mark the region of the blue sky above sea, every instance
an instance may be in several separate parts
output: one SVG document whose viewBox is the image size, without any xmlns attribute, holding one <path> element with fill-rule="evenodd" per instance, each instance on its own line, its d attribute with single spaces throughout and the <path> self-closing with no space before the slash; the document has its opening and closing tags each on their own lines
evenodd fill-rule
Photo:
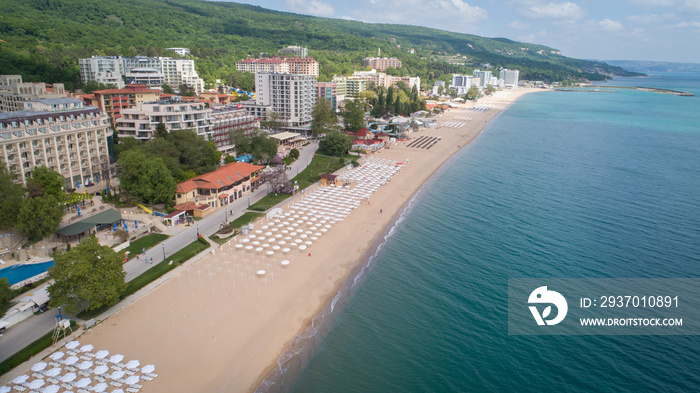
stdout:
<svg viewBox="0 0 700 393">
<path fill-rule="evenodd" d="M 257 5 L 266 8 L 295 13 L 368 22 L 416 25 L 489 37 L 503 37 L 519 41 L 545 45 L 561 50 L 563 55 L 583 59 L 616 60 L 637 60 L 700 63 L 700 0 L 577 0 L 573 1 L 547 0 L 360 0 L 356 1 L 334 0 L 239 0 L 235 2 Z"/>
</svg>

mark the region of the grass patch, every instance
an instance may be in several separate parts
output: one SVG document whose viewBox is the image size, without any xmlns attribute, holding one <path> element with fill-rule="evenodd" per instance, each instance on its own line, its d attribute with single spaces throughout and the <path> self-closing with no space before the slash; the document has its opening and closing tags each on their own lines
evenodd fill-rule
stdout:
<svg viewBox="0 0 700 393">
<path fill-rule="evenodd" d="M 43 336 L 0 363 L 0 375 L 2 375 L 28 360 L 53 344 L 52 334 L 53 336 L 53 329 Z M 71 320 L 71 329 L 76 330 L 77 326 L 76 322 Z"/>
<path fill-rule="evenodd" d="M 218 232 L 208 238 L 220 245 L 226 242 L 235 235 L 241 227 L 257 219 L 263 215 L 263 213 L 253 212 L 247 212 L 242 215 L 229 223 L 234 230 L 234 231 L 226 236 L 227 234 L 224 235 L 227 237 L 219 237 Z"/>
<path fill-rule="evenodd" d="M 167 239 L 170 236 L 163 234 L 153 234 L 142 237 L 130 243 L 130 246 L 122 251 L 129 251 L 130 258 L 135 258 L 136 255 L 142 253 L 144 248 L 147 250 L 153 247 L 157 244 Z"/>
<path fill-rule="evenodd" d="M 357 156 L 346 154 L 341 161 L 336 157 L 327 156 L 319 154 L 316 154 L 309 165 L 295 177 L 291 179 L 292 185 L 296 181 L 299 185 L 299 190 L 302 190 L 314 184 L 320 179 L 320 175 L 324 173 L 332 173 L 342 168 L 351 162 L 347 161 L 357 159 Z M 247 209 L 255 211 L 265 211 L 275 206 L 291 196 L 287 194 L 269 194 Z"/>
<path fill-rule="evenodd" d="M 155 280 L 181 264 L 205 250 L 210 246 L 210 243 L 201 237 L 194 241 L 165 260 L 157 264 L 142 274 L 127 283 L 127 289 L 120 297 L 120 301 L 136 292 Z M 98 316 L 112 306 L 106 306 L 101 308 L 88 311 L 84 311 L 78 314 L 78 318 L 85 320 L 89 320 Z M 169 264 L 170 260 L 174 263 Z"/>
<path fill-rule="evenodd" d="M 267 210 L 271 208 L 290 197 L 292 195 L 279 193 L 279 194 L 270 193 L 248 208 L 248 210 L 258 211 L 262 212 Z"/>
</svg>

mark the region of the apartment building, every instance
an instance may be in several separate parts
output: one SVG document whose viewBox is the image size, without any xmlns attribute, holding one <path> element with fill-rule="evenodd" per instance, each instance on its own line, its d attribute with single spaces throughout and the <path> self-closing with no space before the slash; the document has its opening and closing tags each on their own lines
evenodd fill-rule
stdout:
<svg viewBox="0 0 700 393">
<path fill-rule="evenodd" d="M 0 75 L 0 112 L 20 111 L 24 109 L 24 102 L 32 100 L 67 97 L 62 83 L 48 84 L 41 82 L 22 82 L 22 75 Z"/>
<path fill-rule="evenodd" d="M 486 88 L 489 83 L 490 83 L 492 76 L 492 72 L 490 71 L 482 71 L 477 69 L 473 71 L 473 84 L 480 88 Z"/>
<path fill-rule="evenodd" d="M 319 76 L 319 65 L 317 61 L 311 57 L 295 58 L 280 57 L 264 58 L 255 59 L 249 57 L 236 63 L 236 70 L 256 73 L 261 72 L 289 73 L 294 74 L 301 74 Z"/>
<path fill-rule="evenodd" d="M 315 86 L 316 90 L 316 99 L 324 98 L 330 101 L 331 107 L 334 111 L 338 111 L 338 103 L 339 99 L 337 91 L 337 83 L 333 82 L 317 82 Z M 342 101 L 342 95 L 340 99 Z"/>
<path fill-rule="evenodd" d="M 402 67 L 402 62 L 395 58 L 368 57 L 362 60 L 362 67 L 369 67 L 375 70 L 384 71 L 389 67 L 398 68 Z"/>
<path fill-rule="evenodd" d="M 131 137 L 136 139 L 145 140 L 152 138 L 158 123 L 164 123 L 168 131 L 184 129 L 192 130 L 202 137 L 207 138 L 210 131 L 209 117 L 210 109 L 200 102 L 184 102 L 176 95 L 167 100 L 143 103 L 132 108 L 122 110 L 120 118 L 116 120 L 116 128 L 119 137 Z"/>
<path fill-rule="evenodd" d="M 247 112 L 242 105 L 234 104 L 212 109 L 208 117 L 210 126 L 207 135 L 207 139 L 215 142 L 218 150 L 226 153 L 233 152 L 235 147 L 233 142 L 232 137 L 234 131 L 241 130 L 249 135 L 259 124 L 254 115 Z"/>
<path fill-rule="evenodd" d="M 357 97 L 361 93 L 366 90 L 367 86 L 367 81 L 356 77 L 340 76 L 334 76 L 331 81 L 336 84 L 336 94 L 345 97 Z"/>
<path fill-rule="evenodd" d="M 188 48 L 167 48 L 164 50 L 177 53 L 180 56 L 185 57 L 185 56 L 190 54 L 190 49 Z"/>
<path fill-rule="evenodd" d="M 452 83 L 448 88 L 456 90 L 458 95 L 466 95 L 468 91 L 472 86 L 473 76 L 457 74 L 453 74 L 452 79 Z"/>
<path fill-rule="evenodd" d="M 399 81 L 405 83 L 410 90 L 415 86 L 420 87 L 420 78 L 407 76 L 405 77 L 396 77 L 374 70 L 369 71 L 355 71 L 351 77 L 347 79 L 358 79 L 365 80 L 369 85 L 369 83 L 386 88 L 396 86 Z M 335 77 L 332 81 L 336 81 Z"/>
<path fill-rule="evenodd" d="M 193 88 L 197 93 L 201 93 L 204 89 L 204 81 L 198 75 L 195 69 L 194 60 L 188 59 L 177 59 L 169 57 L 150 57 L 142 56 L 132 57 L 110 56 L 94 56 L 90 58 L 79 59 L 79 64 L 82 84 L 91 81 L 99 81 L 108 72 L 113 77 L 123 78 L 134 69 L 152 69 L 163 75 L 164 83 L 172 87 L 177 88 L 180 84 L 185 84 Z M 122 82 L 117 88 L 124 88 L 124 83 Z"/>
<path fill-rule="evenodd" d="M 291 54 L 295 56 L 302 57 L 308 57 L 308 50 L 306 47 L 296 46 L 287 46 L 284 48 L 277 51 L 280 53 Z"/>
<path fill-rule="evenodd" d="M 162 90 L 153 89 L 149 89 L 144 85 L 135 84 L 129 85 L 122 89 L 110 89 L 94 91 L 92 94 L 86 94 L 81 97 L 88 105 L 95 106 L 103 110 L 109 117 L 114 122 L 121 117 L 122 110 L 132 108 L 142 103 L 158 101 Z"/>
<path fill-rule="evenodd" d="M 315 104 L 315 85 L 316 81 L 314 75 L 301 75 L 285 73 L 268 73 L 256 72 L 256 96 L 255 100 L 241 102 L 242 106 L 252 115 L 258 118 L 265 118 L 259 115 L 273 112 L 279 115 L 280 128 L 285 130 L 307 132 L 309 131 L 312 118 L 312 111 Z"/>
<path fill-rule="evenodd" d="M 109 118 L 99 108 L 86 106 L 81 100 L 74 98 L 55 98 L 28 101 L 25 106 L 28 110 L 0 113 L 0 161 L 7 166 L 10 171 L 16 173 L 18 180 L 25 184 L 35 167 L 43 166 L 58 172 L 65 177 L 65 186 L 69 188 L 77 188 L 89 182 L 99 182 L 108 167 L 109 160 L 108 147 L 108 140 L 111 136 Z"/>
</svg>

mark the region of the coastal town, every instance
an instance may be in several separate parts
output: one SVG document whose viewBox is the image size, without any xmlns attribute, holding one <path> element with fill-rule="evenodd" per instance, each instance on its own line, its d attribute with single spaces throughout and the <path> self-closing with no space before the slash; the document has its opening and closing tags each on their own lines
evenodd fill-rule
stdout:
<svg viewBox="0 0 700 393">
<path fill-rule="evenodd" d="M 347 277 L 364 249 L 399 215 L 402 204 L 448 158 L 477 135 L 487 121 L 514 99 L 542 82 L 520 82 L 518 70 L 474 70 L 472 75 L 453 74 L 449 86 L 443 81 L 423 90 L 419 77 L 397 77 L 384 72 L 403 66 L 398 58 L 366 57 L 351 75 L 337 75 L 329 82 L 318 82 L 319 66 L 304 47 L 286 46 L 277 56 L 242 59 L 235 67 L 255 75 L 255 91 L 245 91 L 222 84 L 206 89 L 186 48 L 166 48 L 178 57 L 101 56 L 79 59 L 81 83 L 100 87 L 89 91 L 66 91 L 62 83 L 24 82 L 21 75 L 0 75 L 0 160 L 12 185 L 34 191 L 47 212 L 58 211 L 54 224 L 40 234 L 12 225 L 1 234 L 0 262 L 8 275 L 6 284 L 14 295 L 1 322 L 0 357 L 8 359 L 48 333 L 44 346 L 1 378 L 8 387 L 36 390 L 45 382 L 55 391 L 170 391 L 183 383 L 175 354 L 148 353 L 149 344 L 162 345 L 164 339 L 183 340 L 181 328 L 168 335 L 156 327 L 205 319 L 223 324 L 246 319 L 248 324 L 236 330 L 266 336 L 260 318 L 247 318 L 252 303 L 283 304 L 287 295 L 305 293 L 318 310 L 332 291 L 331 282 Z M 62 280 L 58 263 L 83 247 L 105 247 L 114 254 L 126 282 L 140 284 L 107 304 L 96 302 L 100 291 L 76 304 L 63 304 L 56 297 Z M 204 380 L 192 379 L 188 391 L 208 391 L 203 385 L 244 391 L 260 383 L 269 361 L 281 355 L 281 349 L 294 337 L 271 330 L 265 349 L 238 374 L 246 383 L 223 381 L 214 367 Z M 147 303 L 166 313 L 176 292 L 181 314 L 173 321 L 151 321 L 155 314 L 138 310 Z M 150 149 L 170 149 L 164 154 L 179 155 L 183 172 L 169 173 L 163 162 L 150 161 Z M 364 228 L 367 245 L 345 244 L 341 228 Z M 204 154 L 215 158 L 209 171 L 183 165 L 195 157 L 186 154 Z M 143 371 L 136 363 L 108 360 L 106 353 L 119 352 L 149 364 Z M 313 313 L 289 316 L 294 332 L 300 332 Z M 335 278 L 317 288 L 308 287 L 309 279 L 323 273 Z M 185 277 L 189 289 L 193 279 L 204 292 L 188 291 L 193 299 L 182 298 Z M 227 311 L 203 316 L 203 303 Z M 218 297 L 247 300 L 216 305 Z M 130 342 L 122 334 L 137 334 L 141 339 Z M 21 220 L 29 221 L 43 218 L 26 213 Z M 201 143 L 196 153 L 184 150 Z M 343 259 L 332 255 L 343 249 Z"/>
</svg>

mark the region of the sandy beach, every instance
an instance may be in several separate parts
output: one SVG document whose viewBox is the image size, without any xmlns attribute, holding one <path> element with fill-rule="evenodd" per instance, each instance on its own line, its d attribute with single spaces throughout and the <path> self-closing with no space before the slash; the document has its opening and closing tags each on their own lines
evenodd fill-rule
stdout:
<svg viewBox="0 0 700 393">
<path fill-rule="evenodd" d="M 159 375 L 154 381 L 144 382 L 141 392 L 253 392 L 277 364 L 278 357 L 288 348 L 290 341 L 308 326 L 313 318 L 334 295 L 353 269 L 362 262 L 368 249 L 376 246 L 375 240 L 395 221 L 405 203 L 444 162 L 479 135 L 486 123 L 522 95 L 540 89 L 518 89 L 498 93 L 480 100 L 476 107 L 489 107 L 484 111 L 470 110 L 473 104 L 464 104 L 464 108 L 451 109 L 438 118 L 438 129 L 425 129 L 410 135 L 412 139 L 374 154 L 374 158 L 406 163 L 389 182 L 374 192 L 367 203 L 362 203 L 345 218 L 331 227 L 305 250 L 269 256 L 234 247 L 235 241 L 175 270 L 167 280 L 137 301 L 79 337 L 81 343 L 125 355 L 125 360 L 138 359 L 142 365 L 154 364 Z M 422 135 L 442 138 L 429 149 L 407 146 Z M 279 262 L 288 259 L 291 264 L 283 267 Z M 264 276 L 255 273 L 260 269 L 266 269 Z M 254 228 L 258 229 L 266 223 L 257 222 Z M 297 202 L 300 198 L 293 198 L 288 205 Z M 291 206 L 284 206 L 284 212 L 288 212 Z"/>
</svg>

